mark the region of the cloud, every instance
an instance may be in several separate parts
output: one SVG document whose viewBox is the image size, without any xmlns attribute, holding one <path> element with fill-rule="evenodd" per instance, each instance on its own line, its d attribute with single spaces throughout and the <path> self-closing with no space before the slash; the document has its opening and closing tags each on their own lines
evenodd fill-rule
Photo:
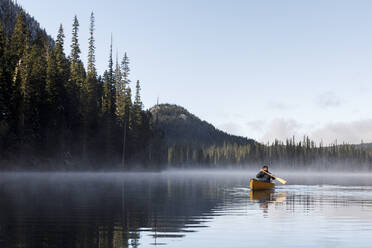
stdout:
<svg viewBox="0 0 372 248">
<path fill-rule="evenodd" d="M 345 143 L 354 144 L 359 144 L 362 140 L 366 143 L 372 143 L 372 119 L 366 119 L 348 122 L 331 122 L 325 123 L 319 127 L 320 126 L 307 125 L 300 123 L 293 119 L 288 119 L 278 118 L 272 120 L 263 128 L 264 132 L 262 136 L 259 140 L 264 143 L 272 142 L 276 139 L 283 141 L 295 135 L 297 141 L 305 135 L 310 137 L 309 138 L 317 143 L 323 142 L 326 145 L 335 143 L 336 139 L 339 144 Z"/>
<path fill-rule="evenodd" d="M 322 127 L 315 130 L 311 132 L 310 137 L 318 142 L 322 140 L 326 144 L 334 143 L 336 139 L 340 143 L 344 142 L 354 144 L 359 144 L 362 140 L 365 142 L 372 142 L 372 119 L 367 119 L 363 120 L 349 122 L 336 122 L 328 123 Z"/>
<path fill-rule="evenodd" d="M 299 131 L 302 126 L 302 125 L 295 120 L 294 119 L 290 119 L 276 118 L 271 121 L 266 128 L 266 130 L 260 140 L 261 141 L 265 143 L 269 142 L 273 142 L 276 139 L 284 141 L 285 140 L 292 137 L 293 136 L 299 136 Z"/>
<path fill-rule="evenodd" d="M 337 107 L 341 105 L 342 104 L 342 100 L 333 92 L 332 91 L 328 91 L 319 95 L 316 99 L 316 101 L 317 105 L 323 108 Z"/>
<path fill-rule="evenodd" d="M 302 140 L 303 136 L 305 135 L 318 144 L 322 141 L 324 145 L 334 144 L 337 139 L 338 144 L 346 143 L 353 144 L 358 144 L 363 140 L 364 143 L 372 143 L 372 119 L 365 119 L 347 122 L 340 122 L 310 123 L 301 123 L 291 118 L 275 118 L 270 121 L 260 120 L 254 120 L 243 123 L 227 122 L 217 126 L 220 129 L 226 132 L 234 135 L 250 137 L 255 139 L 263 143 L 271 143 L 277 139 L 278 140 L 284 141 L 295 136 L 297 141 Z"/>
</svg>

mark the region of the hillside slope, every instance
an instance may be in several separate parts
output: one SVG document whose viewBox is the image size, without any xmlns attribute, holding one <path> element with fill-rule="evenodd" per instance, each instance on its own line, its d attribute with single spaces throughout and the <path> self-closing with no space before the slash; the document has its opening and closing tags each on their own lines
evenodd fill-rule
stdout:
<svg viewBox="0 0 372 248">
<path fill-rule="evenodd" d="M 47 34 L 45 30 L 41 28 L 39 23 L 19 5 L 13 2 L 15 1 L 11 0 L 0 0 L 0 20 L 4 25 L 7 32 L 11 34 L 13 31 L 14 27 L 16 23 L 18 14 L 22 11 L 25 13 L 26 24 L 29 31 L 32 39 L 36 37 L 37 33 L 40 32 L 44 35 L 48 37 L 52 45 L 53 43 L 54 45 L 54 40 L 48 35 Z"/>
<path fill-rule="evenodd" d="M 254 140 L 242 137 L 231 135 L 216 128 L 211 124 L 205 121 L 203 121 L 180 106 L 168 104 L 161 104 L 155 106 L 150 109 L 153 119 L 153 124 L 156 129 L 160 129 L 164 134 L 164 137 L 167 145 L 195 145 L 199 146 L 222 145 L 224 142 L 233 144 L 235 143 L 241 145 L 251 144 L 255 142 Z"/>
</svg>

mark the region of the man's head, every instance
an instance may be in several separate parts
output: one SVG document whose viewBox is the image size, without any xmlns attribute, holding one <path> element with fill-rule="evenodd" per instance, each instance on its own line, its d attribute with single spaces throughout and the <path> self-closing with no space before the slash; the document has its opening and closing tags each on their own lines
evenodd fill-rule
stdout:
<svg viewBox="0 0 372 248">
<path fill-rule="evenodd" d="M 268 167 L 269 166 L 265 165 L 261 168 L 265 171 L 268 171 Z"/>
</svg>

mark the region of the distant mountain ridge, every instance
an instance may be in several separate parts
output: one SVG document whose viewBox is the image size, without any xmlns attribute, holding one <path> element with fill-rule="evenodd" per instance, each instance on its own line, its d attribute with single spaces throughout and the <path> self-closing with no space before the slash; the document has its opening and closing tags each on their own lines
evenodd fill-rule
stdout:
<svg viewBox="0 0 372 248">
<path fill-rule="evenodd" d="M 167 145 L 195 145 L 199 146 L 222 145 L 225 143 L 244 145 L 256 143 L 253 139 L 232 135 L 222 131 L 216 128 L 211 124 L 205 121 L 204 121 L 192 114 L 184 108 L 180 106 L 172 104 L 162 104 L 154 106 L 150 109 L 153 119 L 153 124 L 155 128 L 159 129 L 164 133 L 164 137 Z"/>
<path fill-rule="evenodd" d="M 17 20 L 17 17 L 21 11 L 23 11 L 25 15 L 26 24 L 29 31 L 32 39 L 36 37 L 38 32 L 40 32 L 44 35 L 48 37 L 52 45 L 53 43 L 54 45 L 54 41 L 52 37 L 48 35 L 46 31 L 40 27 L 40 24 L 18 4 L 12 0 L 0 0 L 0 20 L 4 24 L 5 28 L 8 32 L 8 33 L 12 33 Z"/>
</svg>

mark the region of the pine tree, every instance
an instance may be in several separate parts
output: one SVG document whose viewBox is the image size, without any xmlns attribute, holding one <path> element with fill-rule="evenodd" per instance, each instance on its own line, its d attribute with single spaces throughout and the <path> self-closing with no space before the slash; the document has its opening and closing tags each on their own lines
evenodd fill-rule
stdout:
<svg viewBox="0 0 372 248">
<path fill-rule="evenodd" d="M 115 114 L 118 119 L 119 124 L 122 123 L 123 118 L 124 114 L 124 106 L 125 100 L 124 93 L 125 95 L 125 90 L 123 87 L 123 83 L 121 69 L 118 60 L 118 55 L 116 55 L 116 60 L 114 76 L 115 84 Z"/>
<path fill-rule="evenodd" d="M 26 43 L 25 41 L 28 40 L 28 33 L 26 25 L 25 16 L 23 12 L 20 12 L 18 16 L 17 17 L 17 21 L 15 26 L 14 29 L 10 44 L 11 46 L 11 64 L 14 68 L 19 62 L 20 64 L 20 60 L 23 55 L 25 49 Z"/>
<path fill-rule="evenodd" d="M 10 105 L 10 123 L 14 133 L 20 138 L 23 134 L 24 119 L 23 104 L 23 100 L 21 88 L 22 84 L 22 80 L 23 60 L 26 49 L 30 47 L 29 34 L 26 25 L 24 13 L 20 12 L 17 17 L 17 20 L 13 32 L 11 36 L 7 53 L 8 54 L 7 59 L 8 60 L 7 73 L 11 78 Z"/>
<path fill-rule="evenodd" d="M 83 138 L 83 153 L 85 158 L 88 154 L 87 155 L 88 148 L 91 152 L 95 147 L 95 143 L 88 140 L 93 140 L 96 134 L 98 126 L 99 102 L 99 86 L 100 88 L 99 82 L 97 79 L 97 75 L 95 65 L 95 49 L 94 30 L 95 26 L 94 21 L 95 21 L 93 11 L 90 18 L 90 35 L 89 39 L 88 62 L 87 75 L 86 80 L 84 86 L 82 90 L 82 103 L 84 107 L 83 112 L 84 125 Z M 91 148 L 87 147 L 91 145 Z"/>
<path fill-rule="evenodd" d="M 127 53 L 125 53 L 122 60 L 121 64 L 122 70 L 123 81 L 124 87 L 125 88 L 129 85 L 130 81 L 129 78 L 130 70 L 129 63 L 130 65 L 129 56 L 128 58 Z"/>
<path fill-rule="evenodd" d="M 62 25 L 60 25 L 55 46 L 51 53 L 49 54 L 47 72 L 46 89 L 47 95 L 47 99 L 53 111 L 60 111 L 64 108 L 65 90 L 64 86 L 65 86 L 68 79 L 68 62 L 65 56 L 63 47 L 64 43 L 64 36 L 63 29 Z"/>
<path fill-rule="evenodd" d="M 90 18 L 90 28 L 89 32 L 90 36 L 89 35 L 88 60 L 88 69 L 87 67 L 88 74 L 93 77 L 96 77 L 95 58 L 95 41 L 94 37 L 95 23 L 95 19 L 94 14 L 92 11 Z"/>
<path fill-rule="evenodd" d="M 112 47 L 113 43 L 112 45 L 113 41 L 112 40 L 112 36 L 111 34 L 110 50 L 109 54 L 108 69 L 108 76 L 111 86 L 115 85 L 114 84 L 114 79 L 113 62 Z"/>
<path fill-rule="evenodd" d="M 141 100 L 140 93 L 141 88 L 140 86 L 140 82 L 141 81 L 137 80 L 136 85 L 136 91 L 135 98 L 134 102 L 133 107 L 134 123 L 137 129 L 140 129 L 142 125 L 142 112 L 143 104 Z"/>
<path fill-rule="evenodd" d="M 43 133 L 46 121 L 45 110 L 45 94 L 46 72 L 47 65 L 45 45 L 47 39 L 39 32 L 31 48 L 26 42 L 26 46 L 24 54 L 22 58 L 21 73 L 21 91 L 23 99 L 24 130 L 25 134 L 25 138 L 29 140 L 41 151 L 43 150 L 41 146 L 43 138 Z"/>
<path fill-rule="evenodd" d="M 115 118 L 115 105 L 116 91 L 114 74 L 113 65 L 112 45 L 112 35 L 111 37 L 110 51 L 109 56 L 108 72 L 109 94 L 110 100 L 109 113 L 111 117 L 111 118 Z"/>
<path fill-rule="evenodd" d="M 64 52 L 64 37 L 65 39 L 62 23 L 59 28 L 56 43 L 54 50 L 56 58 L 58 72 L 60 75 L 62 82 L 63 80 L 63 85 L 67 85 L 67 83 L 69 75 L 69 66 L 68 61 Z"/>
<path fill-rule="evenodd" d="M 131 91 L 129 84 L 130 82 L 129 76 L 130 72 L 129 62 L 129 58 L 125 52 L 123 59 L 121 63 L 122 71 L 122 89 L 124 92 L 123 98 L 124 106 L 124 111 L 123 115 L 125 120 L 124 121 L 128 123 L 130 123 L 130 115 L 132 110 Z"/>
<path fill-rule="evenodd" d="M 64 43 L 64 34 L 62 25 L 60 25 L 55 46 L 53 50 L 49 53 L 48 62 L 46 84 L 46 88 L 48 111 L 49 115 L 48 117 L 47 140 L 46 142 L 49 148 L 56 144 L 57 151 L 63 151 L 65 142 L 64 139 L 64 134 L 66 122 L 65 118 L 66 112 L 70 111 L 69 104 L 69 98 L 66 94 L 65 86 L 69 86 L 68 82 L 69 72 L 69 68 L 68 61 L 65 56 L 63 47 Z"/>
<path fill-rule="evenodd" d="M 90 113 L 96 115 L 97 113 L 97 102 L 98 104 L 97 97 L 97 77 L 95 65 L 95 40 L 94 38 L 95 20 L 93 12 L 91 13 L 90 22 L 90 35 L 89 40 L 88 61 L 87 76 L 86 87 L 88 113 Z M 90 117 L 94 118 L 93 116 Z"/>
<path fill-rule="evenodd" d="M 81 50 L 79 44 L 78 39 L 79 23 L 76 15 L 75 14 L 74 19 L 72 33 L 71 49 L 71 53 L 70 58 L 72 68 L 73 67 L 79 62 Z"/>
<path fill-rule="evenodd" d="M 80 58 L 80 53 L 81 53 L 78 34 L 79 30 L 79 24 L 76 14 L 73 20 L 72 30 L 71 49 L 69 60 L 69 76 L 65 86 L 66 94 L 66 99 L 65 103 L 66 109 L 66 124 L 69 132 L 67 136 L 69 140 L 68 142 L 72 151 L 76 152 L 76 155 L 80 155 L 82 152 L 83 144 L 82 143 L 85 136 L 84 123 L 83 119 L 84 115 L 86 99 L 85 89 L 86 74 L 84 66 Z"/>
<path fill-rule="evenodd" d="M 97 109 L 98 107 L 98 86 L 96 70 L 95 65 L 95 40 L 94 38 L 95 20 L 93 12 L 91 13 L 90 22 L 90 33 L 89 42 L 88 59 L 88 63 L 87 76 L 85 85 L 86 87 L 87 105 L 88 111 L 87 109 L 87 114 L 91 120 L 95 120 L 98 113 Z"/>
<path fill-rule="evenodd" d="M 79 23 L 77 17 L 75 15 L 74 19 L 72 31 L 71 49 L 70 60 L 70 76 L 69 80 L 70 88 L 74 88 L 82 89 L 85 78 L 85 72 L 84 67 L 80 59 L 80 54 L 81 52 L 79 43 L 78 39 Z"/>
</svg>

